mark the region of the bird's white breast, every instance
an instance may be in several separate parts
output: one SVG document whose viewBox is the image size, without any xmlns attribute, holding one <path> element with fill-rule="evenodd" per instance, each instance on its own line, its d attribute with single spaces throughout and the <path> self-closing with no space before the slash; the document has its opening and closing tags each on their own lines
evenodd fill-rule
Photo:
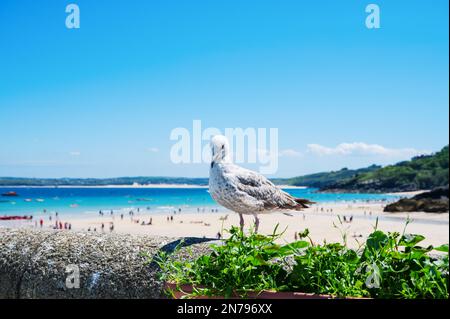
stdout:
<svg viewBox="0 0 450 319">
<path fill-rule="evenodd" d="M 259 208 L 255 201 L 238 190 L 232 178 L 230 178 L 234 165 L 230 163 L 214 163 L 210 170 L 209 187 L 209 192 L 213 199 L 221 205 L 233 211 L 244 214 L 253 214 L 258 212 Z"/>
</svg>

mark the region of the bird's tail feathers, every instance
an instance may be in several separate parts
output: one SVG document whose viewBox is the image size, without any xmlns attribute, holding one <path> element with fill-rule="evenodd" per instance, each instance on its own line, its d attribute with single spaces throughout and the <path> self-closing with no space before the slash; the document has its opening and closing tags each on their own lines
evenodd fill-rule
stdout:
<svg viewBox="0 0 450 319">
<path fill-rule="evenodd" d="M 307 199 L 296 198 L 294 199 L 296 203 L 297 203 L 300 209 L 303 208 L 308 208 L 310 204 L 311 205 L 316 203 Z"/>
</svg>

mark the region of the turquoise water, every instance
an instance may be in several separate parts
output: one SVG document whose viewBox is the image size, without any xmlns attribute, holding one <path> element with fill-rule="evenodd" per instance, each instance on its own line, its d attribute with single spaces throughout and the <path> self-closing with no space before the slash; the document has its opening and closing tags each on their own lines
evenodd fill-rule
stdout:
<svg viewBox="0 0 450 319">
<path fill-rule="evenodd" d="M 107 212 L 111 210 L 129 210 L 144 209 L 151 212 L 164 213 L 180 209 L 184 212 L 188 211 L 193 212 L 203 209 L 207 210 L 219 207 L 211 198 L 206 188 L 0 188 L 0 193 L 5 193 L 11 191 L 16 191 L 19 197 L 0 197 L 0 216 L 17 215 L 30 215 L 41 213 L 45 210 L 49 212 L 57 212 L 61 214 L 80 215 L 97 213 L 101 210 Z M 381 194 L 343 194 L 317 193 L 316 189 L 309 188 L 305 189 L 285 189 L 291 194 L 297 197 L 306 198 L 319 203 L 363 201 L 390 201 L 397 200 L 396 196 Z"/>
</svg>

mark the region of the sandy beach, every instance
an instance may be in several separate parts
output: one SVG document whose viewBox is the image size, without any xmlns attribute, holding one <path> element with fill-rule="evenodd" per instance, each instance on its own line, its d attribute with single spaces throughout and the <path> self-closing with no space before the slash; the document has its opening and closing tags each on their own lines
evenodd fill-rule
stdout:
<svg viewBox="0 0 450 319">
<path fill-rule="evenodd" d="M 295 240 L 295 233 L 308 228 L 312 239 L 315 243 L 330 242 L 343 242 L 343 234 L 346 234 L 348 246 L 358 247 L 373 230 L 378 217 L 378 230 L 402 233 L 408 217 L 411 221 L 407 228 L 408 233 L 423 234 L 426 238 L 423 244 L 441 245 L 449 242 L 449 213 L 436 214 L 419 212 L 415 213 L 383 213 L 384 204 L 378 203 L 333 203 L 314 206 L 302 212 L 292 212 L 292 217 L 278 212 L 261 216 L 260 233 L 271 234 L 278 223 L 278 230 L 284 232 L 280 242 L 290 242 Z M 122 218 L 118 213 L 112 214 L 106 213 L 102 216 L 92 215 L 70 219 L 68 216 L 54 217 L 51 222 L 45 219 L 43 228 L 52 228 L 58 218 L 63 224 L 67 222 L 71 224 L 71 229 L 77 231 L 87 231 L 127 233 L 131 234 L 182 237 L 199 237 L 216 238 L 219 233 L 226 238 L 228 229 L 233 225 L 239 225 L 239 217 L 235 213 L 222 209 L 218 212 L 184 212 L 168 215 L 156 214 L 143 210 L 132 215 L 124 214 Z M 37 219 L 33 221 L 21 222 L 20 227 L 40 227 Z M 245 216 L 246 232 L 253 224 L 253 216 Z M 147 226 L 151 218 L 152 224 Z"/>
</svg>

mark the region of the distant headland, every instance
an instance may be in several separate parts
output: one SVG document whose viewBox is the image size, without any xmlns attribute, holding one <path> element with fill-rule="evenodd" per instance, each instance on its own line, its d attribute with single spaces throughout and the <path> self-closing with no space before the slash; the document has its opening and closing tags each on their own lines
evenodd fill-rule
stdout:
<svg viewBox="0 0 450 319">
<path fill-rule="evenodd" d="M 408 161 L 404 161 L 396 164 L 383 167 L 378 165 L 372 165 L 368 167 L 359 169 L 350 169 L 344 168 L 338 171 L 324 172 L 289 178 L 275 178 L 271 181 L 282 187 L 308 187 L 317 188 L 323 192 L 355 192 L 374 193 L 407 192 L 431 189 L 445 186 L 449 184 L 449 149 L 448 144 L 440 151 L 430 155 L 417 156 Z M 162 177 L 158 176 L 148 177 L 138 176 L 140 177 L 92 178 L 34 178 L 12 177 L 0 177 L 0 187 L 10 187 L 14 186 L 29 187 L 148 187 L 208 187 L 208 177 L 191 178 L 187 177 Z"/>
</svg>

